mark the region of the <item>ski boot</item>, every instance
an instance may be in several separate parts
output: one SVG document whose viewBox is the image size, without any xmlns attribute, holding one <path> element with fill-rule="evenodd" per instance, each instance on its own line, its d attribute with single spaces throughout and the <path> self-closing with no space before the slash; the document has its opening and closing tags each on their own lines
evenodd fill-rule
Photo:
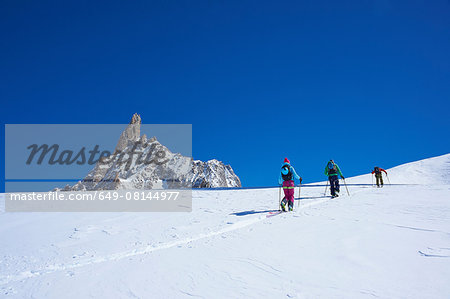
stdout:
<svg viewBox="0 0 450 299">
<path fill-rule="evenodd" d="M 286 212 L 286 206 L 284 202 L 282 200 L 281 204 L 281 208 L 283 212 Z"/>
</svg>

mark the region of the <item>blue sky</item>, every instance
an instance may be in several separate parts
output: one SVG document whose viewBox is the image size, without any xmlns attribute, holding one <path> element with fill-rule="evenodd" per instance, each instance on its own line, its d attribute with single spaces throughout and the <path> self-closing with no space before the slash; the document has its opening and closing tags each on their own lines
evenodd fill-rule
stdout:
<svg viewBox="0 0 450 299">
<path fill-rule="evenodd" d="M 359 1 L 7 1 L 0 2 L 0 93 L 2 109 L 2 124 L 13 123 L 128 123 L 133 113 L 140 113 L 144 123 L 193 124 L 193 158 L 204 160 L 216 158 L 232 165 L 245 186 L 275 186 L 282 160 L 287 156 L 307 182 L 322 180 L 326 161 L 333 158 L 346 176 L 368 173 L 374 164 L 386 168 L 407 162 L 450 152 L 450 5 L 449 1 Z M 4 157 L 4 130 L 0 155 Z"/>
</svg>

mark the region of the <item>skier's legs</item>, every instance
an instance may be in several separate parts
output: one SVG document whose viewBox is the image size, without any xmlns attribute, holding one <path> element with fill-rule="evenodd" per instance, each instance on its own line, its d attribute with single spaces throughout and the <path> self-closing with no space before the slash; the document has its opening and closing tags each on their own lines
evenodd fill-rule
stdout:
<svg viewBox="0 0 450 299">
<path fill-rule="evenodd" d="M 383 184 L 382 181 L 381 174 L 376 174 L 376 181 L 377 187 L 380 187 L 380 183 Z"/>
<path fill-rule="evenodd" d="M 288 186 L 291 188 L 289 189 L 288 190 L 288 194 L 287 199 L 289 203 L 293 205 L 294 201 L 294 184 L 292 181 L 292 186 Z"/>
<path fill-rule="evenodd" d="M 287 203 L 287 201 L 286 197 L 284 197 L 281 202 L 281 206 L 283 209 L 284 210 Z"/>
<path fill-rule="evenodd" d="M 289 206 L 289 210 L 293 210 L 294 205 L 294 201 L 289 201 L 288 208 Z"/>
<path fill-rule="evenodd" d="M 339 179 L 337 175 L 335 177 L 335 190 L 338 194 L 340 192 L 340 188 Z"/>
<path fill-rule="evenodd" d="M 294 182 L 292 181 L 284 181 L 283 184 L 283 188 L 285 196 L 285 198 L 289 204 L 289 206 L 292 206 L 293 208 L 294 198 Z"/>
<path fill-rule="evenodd" d="M 329 176 L 330 189 L 332 197 L 333 196 L 335 196 L 335 192 L 334 177 L 336 176 Z"/>
<path fill-rule="evenodd" d="M 380 172 L 380 181 L 382 187 L 384 184 L 382 175 Z"/>
<path fill-rule="evenodd" d="M 294 203 L 294 190 L 293 188 L 288 190 L 290 191 L 289 194 L 288 200 L 289 206 L 290 207 L 292 207 L 293 209 Z"/>
<path fill-rule="evenodd" d="M 340 189 L 338 176 L 336 175 L 330 177 L 330 187 L 332 196 L 335 196 L 337 192 L 338 194 L 340 190 Z"/>
</svg>

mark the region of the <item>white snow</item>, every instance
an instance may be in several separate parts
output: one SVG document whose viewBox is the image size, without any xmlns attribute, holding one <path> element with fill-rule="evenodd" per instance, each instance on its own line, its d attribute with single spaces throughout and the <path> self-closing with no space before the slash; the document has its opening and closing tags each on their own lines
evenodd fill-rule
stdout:
<svg viewBox="0 0 450 299">
<path fill-rule="evenodd" d="M 404 164 L 387 170 L 389 179 L 392 184 L 450 184 L 450 154 L 440 156 Z M 347 183 L 364 183 L 371 184 L 371 174 L 364 175 L 346 179 Z M 387 178 L 384 183 L 388 183 Z M 384 178 L 386 174 L 382 173 Z M 384 168 L 380 164 L 379 167 Z"/>
<path fill-rule="evenodd" d="M 278 208 L 278 188 L 250 190 L 195 190 L 192 213 L 0 213 L 0 297 L 9 298 L 179 298 L 190 297 L 213 298 L 444 298 L 450 297 L 450 180 L 449 168 L 450 154 L 396 167 L 388 170 L 392 184 L 411 183 L 419 185 L 393 185 L 378 189 L 370 186 L 349 186 L 350 196 L 345 196 L 345 189 L 341 189 L 342 196 L 335 200 L 323 196 L 324 187 L 304 187 L 301 191 L 300 207 L 293 212 L 267 217 L 269 212 Z M 371 183 L 370 175 L 347 179 L 347 183 Z"/>
</svg>

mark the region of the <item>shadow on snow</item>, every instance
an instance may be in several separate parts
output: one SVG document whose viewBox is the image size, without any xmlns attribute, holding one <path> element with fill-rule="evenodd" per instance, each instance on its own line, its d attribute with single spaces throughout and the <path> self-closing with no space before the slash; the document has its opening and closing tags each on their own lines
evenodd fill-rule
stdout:
<svg viewBox="0 0 450 299">
<path fill-rule="evenodd" d="M 243 216 L 255 214 L 267 213 L 274 212 L 278 212 L 278 210 L 265 210 L 261 211 L 249 210 L 251 211 L 247 211 L 232 213 L 229 215 L 242 216 Z"/>
<path fill-rule="evenodd" d="M 257 214 L 268 213 L 274 212 L 278 212 L 280 210 L 262 210 L 260 211 L 250 210 L 248 211 L 238 212 L 232 213 L 229 215 L 242 216 Z M 331 196 L 314 196 L 312 197 L 306 197 L 296 198 L 293 200 L 299 200 L 312 199 L 327 198 L 331 198 Z"/>
<path fill-rule="evenodd" d="M 328 198 L 331 198 L 331 196 L 310 196 L 312 197 L 307 197 L 295 198 L 295 200 L 299 200 L 312 199 Z"/>
</svg>

